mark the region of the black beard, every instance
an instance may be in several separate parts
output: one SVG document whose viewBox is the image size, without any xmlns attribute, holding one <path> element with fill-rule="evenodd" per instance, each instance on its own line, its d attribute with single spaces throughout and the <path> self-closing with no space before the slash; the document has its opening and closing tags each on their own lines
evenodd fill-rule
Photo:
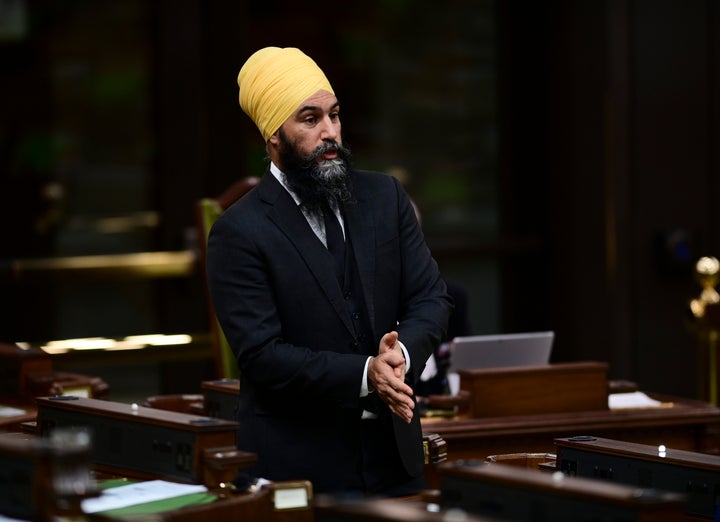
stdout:
<svg viewBox="0 0 720 522">
<path fill-rule="evenodd" d="M 352 200 L 351 182 L 349 165 L 351 154 L 349 149 L 336 142 L 327 142 L 307 156 L 301 155 L 294 143 L 290 142 L 281 130 L 279 134 L 281 142 L 279 157 L 286 183 L 291 190 L 301 201 L 300 205 L 309 212 L 319 214 L 324 206 L 339 207 L 343 203 Z M 318 163 L 317 158 L 329 150 L 336 150 L 338 154 L 337 158 Z"/>
</svg>

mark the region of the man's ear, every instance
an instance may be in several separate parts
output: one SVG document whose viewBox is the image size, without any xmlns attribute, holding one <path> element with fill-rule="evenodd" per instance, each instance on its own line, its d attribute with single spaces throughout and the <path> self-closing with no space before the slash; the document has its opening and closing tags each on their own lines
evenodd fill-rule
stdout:
<svg viewBox="0 0 720 522">
<path fill-rule="evenodd" d="M 279 131 L 279 130 L 272 134 L 268 140 L 268 144 L 274 146 L 274 147 L 278 147 L 280 142 Z"/>
</svg>

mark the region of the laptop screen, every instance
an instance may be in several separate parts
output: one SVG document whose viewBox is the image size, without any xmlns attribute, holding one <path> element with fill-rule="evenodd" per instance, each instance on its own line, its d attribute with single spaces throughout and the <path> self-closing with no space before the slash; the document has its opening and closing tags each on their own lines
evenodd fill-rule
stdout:
<svg viewBox="0 0 720 522">
<path fill-rule="evenodd" d="M 450 347 L 451 352 L 449 372 L 456 372 L 460 369 L 475 369 L 522 366 L 545 365 L 549 363 L 554 337 L 554 331 L 535 332 L 457 337 L 452 340 Z"/>
</svg>

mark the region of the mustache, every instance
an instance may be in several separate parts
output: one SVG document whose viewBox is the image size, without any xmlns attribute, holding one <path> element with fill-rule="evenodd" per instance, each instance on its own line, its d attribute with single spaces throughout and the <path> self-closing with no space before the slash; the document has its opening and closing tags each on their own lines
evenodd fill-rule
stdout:
<svg viewBox="0 0 720 522">
<path fill-rule="evenodd" d="M 318 157 L 329 151 L 335 151 L 339 152 L 342 156 L 346 157 L 350 154 L 350 150 L 339 143 L 335 141 L 327 141 L 318 147 L 309 155 L 307 159 L 311 162 L 315 161 Z"/>
</svg>

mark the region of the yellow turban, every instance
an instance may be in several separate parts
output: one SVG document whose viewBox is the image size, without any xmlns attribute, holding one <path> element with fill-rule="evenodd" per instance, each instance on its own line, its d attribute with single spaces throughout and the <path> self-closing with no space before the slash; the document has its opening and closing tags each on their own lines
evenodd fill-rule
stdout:
<svg viewBox="0 0 720 522">
<path fill-rule="evenodd" d="M 239 102 L 241 107 L 257 126 L 266 142 L 300 106 L 302 102 L 320 90 L 324 90 L 334 94 L 332 87 L 322 71 L 313 60 L 296 48 L 267 47 L 255 52 L 245 63 L 238 74 Z"/>
</svg>

